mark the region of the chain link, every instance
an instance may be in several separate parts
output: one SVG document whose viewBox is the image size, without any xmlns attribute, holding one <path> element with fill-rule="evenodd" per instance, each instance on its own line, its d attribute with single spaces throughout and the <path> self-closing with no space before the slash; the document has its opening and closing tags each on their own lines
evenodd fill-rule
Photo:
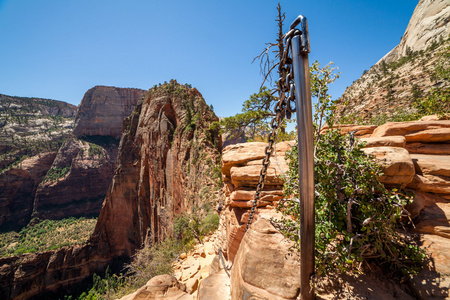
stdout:
<svg viewBox="0 0 450 300">
<path fill-rule="evenodd" d="M 272 129 L 268 136 L 268 145 L 265 149 L 265 156 L 262 162 L 262 167 L 260 171 L 260 175 L 256 189 L 255 195 L 245 229 L 245 233 L 251 224 L 260 198 L 260 195 L 264 187 L 265 178 L 267 174 L 267 170 L 270 164 L 270 158 L 274 150 L 274 146 L 276 138 L 277 131 L 285 117 L 290 118 L 292 112 L 295 112 L 295 106 L 293 109 L 291 103 L 295 103 L 294 86 L 292 82 L 294 75 L 292 69 L 292 58 L 290 55 L 290 50 L 292 41 L 292 37 L 300 33 L 299 29 L 291 29 L 284 37 L 284 52 L 280 56 L 280 61 L 278 70 L 280 75 L 277 88 L 279 96 L 279 98 L 274 108 L 276 115 L 272 120 L 270 124 Z"/>
</svg>

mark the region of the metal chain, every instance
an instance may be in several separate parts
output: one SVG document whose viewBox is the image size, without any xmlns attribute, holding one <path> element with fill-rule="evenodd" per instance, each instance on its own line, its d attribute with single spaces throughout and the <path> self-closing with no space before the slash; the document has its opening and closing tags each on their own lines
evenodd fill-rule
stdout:
<svg viewBox="0 0 450 300">
<path fill-rule="evenodd" d="M 294 88 L 292 81 L 294 75 L 292 69 L 292 57 L 290 56 L 290 52 L 292 37 L 300 33 L 299 29 L 291 29 L 284 37 L 284 46 L 285 44 L 284 52 L 280 54 L 279 72 L 280 76 L 277 87 L 279 98 L 274 108 L 276 115 L 272 120 L 270 124 L 272 130 L 268 136 L 268 145 L 265 149 L 265 156 L 262 162 L 262 166 L 254 198 L 248 220 L 246 225 L 245 232 L 247 231 L 252 222 L 260 197 L 260 195 L 264 187 L 265 178 L 267 174 L 267 170 L 270 164 L 270 158 L 274 150 L 274 145 L 276 137 L 277 131 L 286 116 L 290 120 L 291 113 L 296 111 L 291 104 L 293 101 L 295 104 Z"/>
</svg>

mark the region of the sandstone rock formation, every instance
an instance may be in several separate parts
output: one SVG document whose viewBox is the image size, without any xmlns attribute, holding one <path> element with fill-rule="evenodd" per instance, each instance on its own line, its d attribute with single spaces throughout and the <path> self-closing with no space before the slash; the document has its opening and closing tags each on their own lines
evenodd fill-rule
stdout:
<svg viewBox="0 0 450 300">
<path fill-rule="evenodd" d="M 225 147 L 222 154 L 222 171 L 224 183 L 223 191 L 225 198 L 225 209 L 222 215 L 223 233 L 221 247 L 225 255 L 230 261 L 234 261 L 241 240 L 244 234 L 245 224 L 248 217 L 248 211 L 251 207 L 260 173 L 262 162 L 267 144 L 258 142 L 232 145 Z M 261 194 L 261 198 L 258 204 L 259 209 L 263 211 L 267 208 L 273 207 L 282 197 L 282 175 L 288 168 L 284 156 L 285 152 L 296 142 L 292 141 L 279 143 L 275 145 L 276 155 L 271 158 L 271 162 L 267 173 L 264 190 Z"/>
<path fill-rule="evenodd" d="M 436 70 L 449 68 L 447 56 L 450 43 L 450 3 L 446 0 L 421 0 L 417 5 L 399 45 L 387 54 L 368 70 L 364 71 L 363 75 L 347 88 L 341 97 L 336 112 L 336 119 L 342 123 L 381 124 L 395 117 L 399 119 L 417 112 L 418 108 L 415 102 L 429 96 L 438 89 L 445 91 L 450 88 L 450 82 L 448 77 L 440 76 Z M 441 115 L 447 111 L 439 111 Z"/>
<path fill-rule="evenodd" d="M 34 211 L 35 215 L 40 218 L 59 219 L 72 216 L 97 216 L 100 211 L 114 172 L 114 168 L 118 150 L 118 146 L 122 131 L 122 124 L 125 117 L 129 116 L 136 106 L 139 99 L 144 94 L 144 90 L 127 88 L 121 88 L 102 86 L 96 86 L 86 92 L 79 106 L 75 119 L 75 125 L 73 132 L 79 139 L 71 138 L 60 148 L 56 159 L 45 180 L 40 185 L 35 196 Z"/>
<path fill-rule="evenodd" d="M 35 196 L 33 209 L 35 216 L 44 219 L 60 219 L 71 216 L 75 217 L 84 216 L 98 216 L 113 174 L 115 159 L 117 155 L 117 144 L 113 143 L 102 147 L 96 144 L 72 138 L 65 143 L 60 149 L 51 167 L 46 176 L 37 189 Z"/>
<path fill-rule="evenodd" d="M 216 194 L 214 190 L 215 170 L 221 147 L 218 132 L 209 128 L 210 123 L 218 120 L 196 89 L 190 89 L 171 80 L 171 83 L 151 90 L 124 124 L 117 162 L 117 167 L 94 233 L 86 245 L 82 247 L 68 247 L 55 251 L 0 259 L 0 298 L 11 298 L 24 299 L 37 296 L 52 298 L 63 289 L 67 293 L 95 273 L 100 273 L 106 269 L 107 265 L 111 265 L 117 269 L 146 241 L 150 243 L 162 240 L 171 232 L 173 217 L 184 211 L 194 209 L 209 204 L 214 206 Z M 89 150 L 85 141 L 72 140 L 65 149 L 75 157 L 70 163 L 80 174 L 94 162 L 89 159 Z M 17 263 L 21 261 L 30 262 L 23 264 Z M 57 179 L 53 184 L 61 184 Z"/>
<path fill-rule="evenodd" d="M 0 94 L 0 170 L 3 171 L 11 167 L 27 157 L 31 157 L 40 153 L 57 151 L 67 136 L 72 132 L 76 108 L 75 106 L 61 101 L 36 98 L 15 97 Z"/>
<path fill-rule="evenodd" d="M 160 275 L 150 279 L 146 285 L 142 287 L 132 294 L 131 294 L 120 299 L 123 300 L 151 300 L 155 299 L 178 300 L 192 300 L 192 298 L 186 291 L 186 287 L 184 284 L 180 284 L 175 277 L 168 275 Z"/>
<path fill-rule="evenodd" d="M 66 247 L 56 250 L 20 256 L 9 257 L 0 259 L 0 299 L 16 299 L 21 300 L 33 298 L 34 299 L 58 299 L 65 294 L 75 293 L 78 286 L 95 273 L 100 274 L 105 270 L 107 264 L 111 264 L 111 259 L 107 250 L 89 244 L 84 246 Z"/>
<path fill-rule="evenodd" d="M 277 230 L 274 228 L 269 219 L 261 218 L 254 222 L 245 235 L 238 250 L 231 273 L 232 299 L 271 299 L 275 300 L 296 299 L 300 292 L 299 288 L 300 284 L 299 274 L 300 270 L 299 259 L 295 252 L 290 252 L 289 247 L 293 245 Z"/>
<path fill-rule="evenodd" d="M 420 0 L 415 9 L 400 43 L 383 58 L 387 62 L 389 62 L 397 60 L 403 56 L 407 55 L 407 51 L 417 51 L 424 50 L 434 42 L 438 41 L 440 37 L 447 38 L 450 34 L 450 4 L 445 0 Z"/>
<path fill-rule="evenodd" d="M 145 98 L 138 105 L 133 113 L 124 123 L 124 133 L 121 140 L 115 173 L 103 206 L 94 235 L 107 242 L 113 255 L 122 256 L 130 256 L 146 241 L 150 243 L 160 241 L 170 234 L 174 217 L 184 212 L 216 200 L 213 188 L 214 184 L 213 172 L 220 152 L 220 146 L 218 132 L 209 128 L 211 122 L 218 120 L 211 109 L 207 106 L 200 93 L 195 89 L 189 89 L 173 80 L 168 84 L 150 90 Z M 201 188 L 204 196 L 199 196 Z"/>
<path fill-rule="evenodd" d="M 371 128 L 373 134 L 355 134 L 357 140 L 367 143 L 363 151 L 374 156 L 382 166 L 384 174 L 379 179 L 388 186 L 397 187 L 401 185 L 414 193 L 414 201 L 407 207 L 415 224 L 417 232 L 423 234 L 422 239 L 431 256 L 432 265 L 427 265 L 408 286 L 391 282 L 375 271 L 375 275 L 364 275 L 353 277 L 327 278 L 319 280 L 317 290 L 321 299 L 335 299 L 347 297 L 358 299 L 366 297 L 377 299 L 414 299 L 412 294 L 423 299 L 445 297 L 450 295 L 449 287 L 450 277 L 447 246 L 450 236 L 450 175 L 450 156 L 439 150 L 442 155 L 438 155 L 429 149 L 443 149 L 450 143 L 448 121 L 431 121 L 388 123 L 382 126 Z M 267 220 L 276 216 L 273 209 L 274 205 L 282 196 L 280 184 L 274 172 L 282 173 L 279 167 L 286 168 L 283 153 L 287 147 L 277 146 L 277 158 L 278 164 L 271 162 L 272 173 L 269 177 L 269 183 L 262 195 L 255 218 L 247 233 L 244 232 L 255 190 L 255 177 L 259 176 L 257 171 L 248 172 L 248 166 L 257 165 L 256 161 L 264 156 L 265 143 L 247 143 L 228 146 L 223 150 L 222 167 L 224 182 L 225 208 L 221 216 L 218 244 L 226 255 L 227 259 L 233 263 L 231 281 L 232 299 L 255 297 L 259 299 L 295 299 L 295 292 L 299 285 L 286 279 L 282 266 L 289 258 L 274 253 L 285 253 L 280 248 L 283 242 L 279 234 Z M 283 282 L 291 283 L 280 287 L 278 282 L 271 282 L 279 274 L 283 274 Z M 424 153 L 417 154 L 408 152 L 409 147 L 427 149 Z M 359 129 L 357 125 L 343 126 L 343 133 Z M 279 294 L 282 290 L 291 291 L 284 295 Z M 416 147 L 418 143 L 426 146 Z M 279 271 L 266 271 L 274 269 Z"/>
<path fill-rule="evenodd" d="M 36 190 L 42 179 L 50 168 L 56 155 L 55 151 L 48 153 L 43 153 L 24 160 L 18 167 L 0 173 L 0 230 L 20 230 L 23 226 L 27 225 L 31 218 L 31 214 L 33 209 L 34 197 Z"/>
<path fill-rule="evenodd" d="M 122 121 L 129 116 L 136 106 L 137 102 L 143 95 L 145 91 L 140 89 L 128 88 L 119 88 L 107 86 L 95 86 L 86 92 L 81 102 L 75 118 L 75 124 L 73 132 L 77 137 L 90 136 L 110 136 L 116 139 L 120 139 L 122 132 Z"/>
</svg>

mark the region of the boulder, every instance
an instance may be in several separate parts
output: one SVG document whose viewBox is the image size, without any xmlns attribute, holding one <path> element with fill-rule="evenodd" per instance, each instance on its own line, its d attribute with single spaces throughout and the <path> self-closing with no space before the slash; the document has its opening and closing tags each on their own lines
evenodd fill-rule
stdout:
<svg viewBox="0 0 450 300">
<path fill-rule="evenodd" d="M 231 273 L 231 291 L 232 299 L 272 299 L 274 300 L 297 299 L 299 292 L 299 261 L 296 253 L 288 250 L 293 244 L 274 228 L 269 219 L 265 218 L 260 218 L 253 223 L 245 235 L 238 250 Z M 281 275 L 284 280 L 279 280 Z"/>
<path fill-rule="evenodd" d="M 436 114 L 432 115 L 430 115 L 422 117 L 419 121 L 434 121 L 445 120 L 449 120 L 450 116 L 446 115 L 442 115 L 440 116 Z"/>
<path fill-rule="evenodd" d="M 186 286 L 178 282 L 174 276 L 168 275 L 160 275 L 154 277 L 148 281 L 146 285 L 142 287 L 132 294 L 124 297 L 120 300 L 151 300 L 155 299 L 176 300 L 192 300 L 192 296 L 186 293 Z"/>
<path fill-rule="evenodd" d="M 425 121 L 403 122 L 388 122 L 376 128 L 372 134 L 372 137 L 397 136 L 401 135 L 406 137 L 406 143 L 417 142 L 423 142 L 427 143 L 434 142 L 446 142 L 450 141 L 450 120 L 444 120 L 440 121 Z"/>
<path fill-rule="evenodd" d="M 393 147 L 399 147 L 404 148 L 406 144 L 406 140 L 404 136 L 390 136 L 386 137 L 371 137 L 361 138 L 360 141 L 365 142 L 366 142 L 365 148 L 374 147 L 380 147 L 384 146 Z"/>
<path fill-rule="evenodd" d="M 226 177 L 230 177 L 230 173 L 231 167 L 236 166 L 244 166 L 247 162 L 255 160 L 262 160 L 265 156 L 265 149 L 268 144 L 261 142 L 250 142 L 239 144 L 231 145 L 224 148 L 222 154 L 222 174 Z M 282 142 L 275 145 L 277 156 L 284 156 L 284 153 L 294 145 L 296 141 L 285 141 L 287 142 Z"/>
<path fill-rule="evenodd" d="M 411 155 L 412 154 L 421 154 L 440 155 L 450 155 L 450 144 L 428 143 L 410 143 L 405 146 L 405 147 Z"/>
<path fill-rule="evenodd" d="M 377 125 L 366 125 L 344 124 L 342 125 L 337 125 L 332 128 L 335 129 L 339 129 L 342 134 L 347 134 L 345 133 L 356 131 L 353 135 L 360 137 L 369 137 L 377 127 Z M 328 125 L 324 125 L 321 129 L 320 133 L 322 134 L 328 130 L 330 130 L 329 129 Z"/>
<path fill-rule="evenodd" d="M 373 148 L 363 148 L 362 150 L 368 155 L 374 155 L 377 162 L 379 162 L 383 169 L 383 175 L 378 178 L 383 183 L 389 185 L 405 185 L 411 182 L 415 174 L 414 165 L 408 152 L 406 149 L 398 147 L 377 147 Z"/>
<path fill-rule="evenodd" d="M 415 167 L 416 173 L 422 175 L 428 174 L 441 176 L 450 177 L 450 156 L 438 155 L 414 154 L 410 154 Z"/>
<path fill-rule="evenodd" d="M 212 274 L 210 275 L 200 282 L 197 300 L 212 300 L 216 299 L 219 300 L 223 299 L 225 300 L 229 298 L 230 292 L 230 279 L 228 275 L 224 272 L 216 274 Z"/>
</svg>

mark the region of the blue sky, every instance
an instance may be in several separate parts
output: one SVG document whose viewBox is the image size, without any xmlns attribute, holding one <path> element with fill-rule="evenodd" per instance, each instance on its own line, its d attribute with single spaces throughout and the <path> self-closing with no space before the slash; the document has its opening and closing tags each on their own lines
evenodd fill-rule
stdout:
<svg viewBox="0 0 450 300">
<path fill-rule="evenodd" d="M 208 104 L 212 104 L 218 116 L 230 116 L 240 111 L 242 102 L 258 90 L 261 80 L 258 63 L 251 63 L 254 57 L 260 53 L 266 43 L 276 40 L 276 26 L 275 22 L 277 1 L 261 0 L 232 0 L 170 1 L 136 0 L 123 1 L 109 0 L 39 0 L 0 0 L 0 93 L 9 95 L 55 99 L 78 105 L 87 90 L 96 85 L 106 85 L 147 89 L 154 85 L 174 78 L 181 83 L 189 83 L 198 88 Z M 332 98 L 338 98 L 351 83 L 389 51 L 398 44 L 418 1 L 414 0 L 329 0 L 302 1 L 286 0 L 280 2 L 286 14 L 286 28 L 299 13 L 308 18 L 311 47 L 310 62 L 317 60 L 323 65 L 332 60 L 339 68 L 341 76 L 331 89 Z"/>
</svg>

